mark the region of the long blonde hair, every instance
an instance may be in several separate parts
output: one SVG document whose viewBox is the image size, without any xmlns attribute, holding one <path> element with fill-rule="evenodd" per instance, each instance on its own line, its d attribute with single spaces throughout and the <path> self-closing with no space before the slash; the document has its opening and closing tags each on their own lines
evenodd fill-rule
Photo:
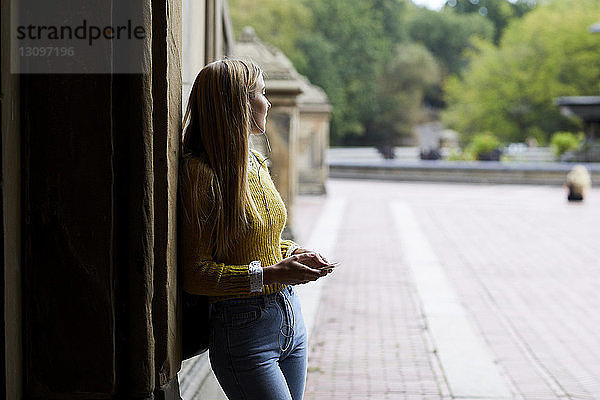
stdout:
<svg viewBox="0 0 600 400">
<path fill-rule="evenodd" d="M 247 179 L 247 171 L 252 112 L 250 107 L 249 98 L 256 89 L 256 83 L 263 71 L 252 62 L 235 59 L 223 59 L 207 65 L 201 70 L 195 80 L 189 99 L 184 119 L 183 156 L 181 183 L 183 195 L 189 197 L 184 200 L 184 216 L 199 227 L 212 227 L 209 231 L 201 232 L 204 241 L 209 234 L 214 244 L 213 256 L 220 259 L 227 255 L 235 238 L 249 226 L 249 214 L 260 217 L 250 194 Z M 208 191 L 200 189 L 209 187 Z"/>
</svg>

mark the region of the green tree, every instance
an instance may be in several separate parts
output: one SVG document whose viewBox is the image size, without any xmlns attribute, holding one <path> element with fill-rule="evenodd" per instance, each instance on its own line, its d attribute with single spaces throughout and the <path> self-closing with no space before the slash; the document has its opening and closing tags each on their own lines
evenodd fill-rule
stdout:
<svg viewBox="0 0 600 400">
<path fill-rule="evenodd" d="M 290 0 L 229 0 L 229 7 L 234 31 L 238 38 L 244 26 L 253 26 L 259 38 L 281 49 L 298 69 L 305 69 L 307 61 L 306 56 L 299 46 L 299 41 L 312 31 L 313 27 L 312 12 L 301 2 Z"/>
<path fill-rule="evenodd" d="M 392 59 L 387 63 L 377 79 L 377 107 L 375 111 L 366 122 L 366 130 L 371 144 L 393 146 L 401 144 L 402 139 L 412 135 L 412 126 L 422 118 L 422 103 L 425 90 L 430 87 L 439 83 L 440 77 L 440 69 L 433 55 L 422 45 L 411 43 L 397 45 Z"/>
<path fill-rule="evenodd" d="M 464 56 L 465 50 L 472 48 L 471 40 L 474 36 L 491 41 L 494 36 L 494 28 L 492 23 L 484 17 L 477 14 L 459 14 L 451 12 L 438 12 L 422 8 L 414 7 L 407 17 L 407 27 L 410 38 L 414 41 L 422 44 L 437 57 L 441 66 L 446 74 L 460 74 L 466 63 Z"/>
<path fill-rule="evenodd" d="M 407 35 L 404 18 L 409 7 L 408 7 L 405 0 L 372 0 L 372 5 L 373 19 L 381 23 L 386 36 L 393 42 L 399 42 L 407 40 L 408 35 Z"/>
<path fill-rule="evenodd" d="M 444 121 L 451 127 L 463 133 L 467 138 L 475 132 L 486 131 L 494 132 L 502 141 L 522 141 L 532 133 L 543 133 L 545 141 L 554 131 L 572 131 L 578 129 L 578 121 L 563 116 L 553 102 L 559 96 L 596 94 L 600 77 L 600 63 L 598 57 L 600 50 L 600 38 L 588 32 L 588 28 L 596 19 L 600 0 L 556 0 L 538 7 L 523 18 L 512 23 L 506 30 L 499 47 L 483 41 L 476 41 L 477 50 L 472 53 L 468 70 L 460 77 L 451 77 L 445 85 L 448 108 L 443 114 Z"/>
<path fill-rule="evenodd" d="M 496 136 L 489 132 L 474 134 L 470 143 L 465 150 L 468 159 L 479 160 L 498 160 L 500 153 L 493 154 L 499 149 L 501 143 Z"/>
<path fill-rule="evenodd" d="M 561 155 L 568 151 L 573 150 L 579 147 L 583 141 L 585 137 L 583 131 L 576 134 L 571 132 L 557 132 L 552 135 L 550 145 L 556 158 L 559 159 Z"/>
<path fill-rule="evenodd" d="M 307 58 L 307 69 L 298 69 L 314 83 L 322 87 L 328 95 L 334 107 L 332 119 L 332 143 L 337 144 L 365 140 L 366 131 L 365 123 L 376 110 L 377 102 L 377 77 L 387 61 L 392 56 L 394 44 L 403 37 L 403 30 L 393 21 L 401 21 L 404 10 L 404 3 L 396 0 L 304 0 L 304 4 L 312 10 L 314 21 L 314 30 L 307 38 L 299 43 Z"/>
<path fill-rule="evenodd" d="M 507 0 L 447 0 L 443 10 L 444 12 L 451 11 L 461 14 L 478 14 L 488 19 L 493 23 L 495 30 L 494 42 L 498 43 L 505 29 L 513 18 L 522 16 L 527 12 L 534 8 L 536 4 L 535 0 L 520 0 L 516 2 L 511 2 Z"/>
<path fill-rule="evenodd" d="M 253 26 L 261 39 L 280 48 L 291 60 L 299 72 L 324 89 L 333 105 L 331 136 L 331 144 L 374 144 L 381 141 L 381 133 L 377 129 L 385 127 L 392 136 L 410 131 L 409 126 L 419 114 L 424 90 L 431 88 L 426 82 L 439 80 L 439 69 L 430 54 L 422 47 L 406 46 L 400 47 L 405 54 L 397 54 L 396 44 L 408 42 L 406 18 L 407 0 L 302 0 L 294 2 L 290 0 L 230 0 L 230 8 L 235 31 L 239 33 L 245 25 Z M 408 94 L 392 92 L 391 87 L 403 88 Z M 429 77 L 415 76 L 415 71 L 422 73 L 432 73 Z M 390 70 L 390 66 L 399 64 L 407 68 Z M 416 57 L 411 62 L 405 57 Z"/>
<path fill-rule="evenodd" d="M 413 41 L 423 44 L 438 60 L 443 77 L 453 74 L 460 75 L 467 64 L 465 54 L 466 50 L 474 48 L 471 43 L 474 36 L 486 40 L 492 41 L 494 36 L 494 26 L 489 20 L 479 14 L 460 14 L 453 12 L 438 12 L 424 8 L 413 7 L 406 17 L 408 34 Z M 425 92 L 424 102 L 439 109 L 445 107 L 443 90 L 441 83 L 437 85 L 429 86 Z"/>
</svg>

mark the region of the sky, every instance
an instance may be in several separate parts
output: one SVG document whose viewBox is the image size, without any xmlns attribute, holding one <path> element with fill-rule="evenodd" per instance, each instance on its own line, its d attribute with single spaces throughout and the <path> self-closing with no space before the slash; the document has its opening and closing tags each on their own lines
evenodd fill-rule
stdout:
<svg viewBox="0 0 600 400">
<path fill-rule="evenodd" d="M 445 3 L 446 0 L 412 0 L 414 3 L 420 6 L 425 6 L 428 8 L 435 10 L 440 10 Z"/>
</svg>

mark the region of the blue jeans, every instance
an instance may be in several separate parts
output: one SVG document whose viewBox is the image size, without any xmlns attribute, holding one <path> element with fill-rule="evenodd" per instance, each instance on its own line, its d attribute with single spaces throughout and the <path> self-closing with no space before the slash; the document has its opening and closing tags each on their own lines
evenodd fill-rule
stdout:
<svg viewBox="0 0 600 400">
<path fill-rule="evenodd" d="M 290 286 L 278 293 L 252 298 L 226 300 L 213 304 L 211 324 L 211 338 L 209 350 L 209 356 L 212 368 L 222 388 L 230 400 L 302 400 L 306 380 L 307 362 L 307 351 L 306 330 L 299 300 Z"/>
</svg>

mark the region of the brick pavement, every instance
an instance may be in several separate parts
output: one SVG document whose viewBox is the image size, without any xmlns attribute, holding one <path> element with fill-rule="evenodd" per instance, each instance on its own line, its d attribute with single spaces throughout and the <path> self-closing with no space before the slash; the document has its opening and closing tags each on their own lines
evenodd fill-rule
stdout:
<svg viewBox="0 0 600 400">
<path fill-rule="evenodd" d="M 579 205 L 567 204 L 564 189 L 559 187 L 524 186 L 458 185 L 333 180 L 328 183 L 329 195 L 347 198 L 346 217 L 340 229 L 337 253 L 342 266 L 330 276 L 325 284 L 310 350 L 306 399 L 448 399 L 452 397 L 435 350 L 435 339 L 430 336 L 415 285 L 399 250 L 399 239 L 390 214 L 390 202 L 401 201 L 410 205 L 450 281 L 463 301 L 463 306 L 490 350 L 515 399 L 600 399 L 600 339 L 596 332 L 600 327 L 600 267 L 600 227 L 600 190 L 594 189 L 587 201 Z M 310 231 L 310 218 L 302 217 L 318 210 L 319 198 L 299 198 L 295 209 L 300 240 Z"/>
<path fill-rule="evenodd" d="M 309 374 L 306 399 L 365 399 L 369 398 L 384 399 L 438 399 L 446 396 L 440 383 L 443 379 L 434 358 L 430 356 L 432 349 L 424 332 L 424 325 L 413 286 L 405 269 L 397 263 L 398 258 L 394 251 L 396 236 L 384 198 L 373 201 L 358 197 L 351 197 L 346 210 L 347 216 L 340 229 L 337 253 L 342 266 L 328 278 L 322 298 L 312 342 L 309 360 Z M 356 218 L 368 215 L 372 218 Z"/>
</svg>

